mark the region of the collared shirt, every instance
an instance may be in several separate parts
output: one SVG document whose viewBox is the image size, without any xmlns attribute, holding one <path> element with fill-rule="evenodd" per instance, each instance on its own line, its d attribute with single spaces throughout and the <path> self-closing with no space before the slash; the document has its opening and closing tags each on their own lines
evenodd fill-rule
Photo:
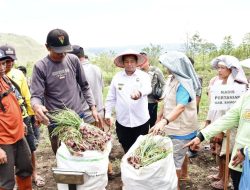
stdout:
<svg viewBox="0 0 250 190">
<path fill-rule="evenodd" d="M 106 111 L 105 118 L 110 118 L 112 111 L 113 107 L 115 107 L 117 121 L 122 125 L 128 127 L 136 127 L 141 125 L 147 122 L 149 118 L 148 107 L 148 101 L 147 96 L 152 91 L 150 78 L 148 74 L 137 69 L 131 76 L 127 75 L 125 71 L 122 71 L 118 73 L 113 77 L 108 94 L 106 100 L 106 105 L 105 107 Z M 131 94 L 136 90 L 140 91 L 142 96 L 137 100 L 131 99 Z"/>
</svg>

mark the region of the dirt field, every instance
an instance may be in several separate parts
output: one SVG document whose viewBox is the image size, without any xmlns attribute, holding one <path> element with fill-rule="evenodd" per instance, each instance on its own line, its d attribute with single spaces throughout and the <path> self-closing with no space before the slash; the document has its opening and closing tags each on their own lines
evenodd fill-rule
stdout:
<svg viewBox="0 0 250 190">
<path fill-rule="evenodd" d="M 215 160 L 208 151 L 203 149 L 199 154 L 197 158 L 192 159 L 190 164 L 189 171 L 191 181 L 186 183 L 182 183 L 182 189 L 195 190 L 209 190 L 214 189 L 209 186 L 211 181 L 205 177 L 215 172 L 209 170 L 215 166 Z M 55 157 L 50 147 L 49 141 L 47 137 L 47 131 L 43 130 L 42 134 L 42 138 L 40 140 L 40 144 L 36 154 L 37 156 L 38 167 L 38 171 L 44 178 L 45 176 L 46 184 L 43 188 L 38 188 L 34 186 L 34 189 L 45 190 L 56 190 L 56 184 L 53 178 L 51 168 L 56 166 Z M 124 153 L 119 143 L 115 138 L 113 145 L 112 151 L 110 156 L 114 171 L 119 174 L 120 172 L 120 160 Z M 122 190 L 122 184 L 120 174 L 118 176 L 108 182 L 107 190 Z"/>
</svg>

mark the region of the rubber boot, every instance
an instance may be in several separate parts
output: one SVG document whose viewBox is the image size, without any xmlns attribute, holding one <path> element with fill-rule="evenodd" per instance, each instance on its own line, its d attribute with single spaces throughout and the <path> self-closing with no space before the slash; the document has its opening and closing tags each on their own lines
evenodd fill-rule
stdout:
<svg viewBox="0 0 250 190">
<path fill-rule="evenodd" d="M 32 180 L 31 176 L 23 178 L 22 178 L 18 176 L 16 176 L 16 181 L 18 186 L 18 190 L 32 190 Z"/>
</svg>

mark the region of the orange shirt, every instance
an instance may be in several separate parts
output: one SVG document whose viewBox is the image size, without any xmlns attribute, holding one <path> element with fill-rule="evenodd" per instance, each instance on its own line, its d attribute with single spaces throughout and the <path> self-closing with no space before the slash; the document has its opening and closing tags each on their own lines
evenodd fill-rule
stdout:
<svg viewBox="0 0 250 190">
<path fill-rule="evenodd" d="M 3 112 L 0 108 L 0 144 L 12 144 L 16 142 L 24 137 L 24 130 L 22 116 L 20 107 L 14 93 L 12 92 L 6 96 L 2 98 L 2 104 L 3 104 L 6 111 L 7 112 Z M 1 78 L 0 79 L 0 93 L 2 93 L 8 90 L 9 89 L 9 85 Z"/>
</svg>

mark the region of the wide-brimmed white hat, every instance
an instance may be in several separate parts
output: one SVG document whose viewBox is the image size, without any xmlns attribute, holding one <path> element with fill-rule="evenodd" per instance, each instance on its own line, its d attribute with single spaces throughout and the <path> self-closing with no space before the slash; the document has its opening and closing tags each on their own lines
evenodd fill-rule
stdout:
<svg viewBox="0 0 250 190">
<path fill-rule="evenodd" d="M 122 61 L 122 56 L 127 55 L 133 55 L 137 56 L 137 64 L 136 66 L 138 67 L 145 63 L 147 60 L 148 59 L 144 56 L 133 50 L 125 50 L 127 51 L 120 53 L 122 54 L 117 55 L 115 59 L 114 60 L 115 65 L 118 67 L 124 68 L 123 59 Z"/>
<path fill-rule="evenodd" d="M 245 67 L 250 68 L 250 58 L 240 61 L 241 66 Z"/>
</svg>

